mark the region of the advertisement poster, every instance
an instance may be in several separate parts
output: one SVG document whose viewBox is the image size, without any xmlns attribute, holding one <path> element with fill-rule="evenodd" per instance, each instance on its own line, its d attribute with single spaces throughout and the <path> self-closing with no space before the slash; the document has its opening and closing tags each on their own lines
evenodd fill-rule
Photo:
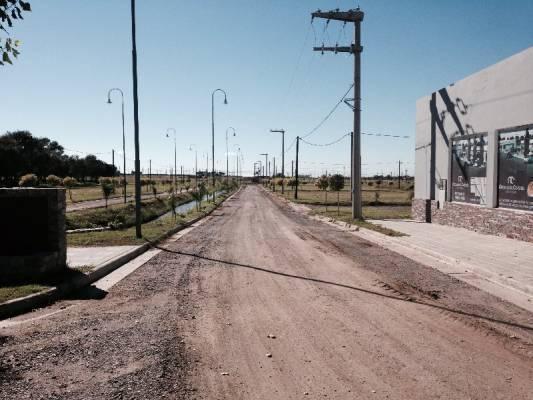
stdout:
<svg viewBox="0 0 533 400">
<path fill-rule="evenodd" d="M 533 136 L 529 129 L 519 131 L 500 133 L 499 138 L 499 168 L 498 191 L 499 207 L 533 211 Z"/>
<path fill-rule="evenodd" d="M 452 144 L 452 201 L 463 202 L 475 204 L 486 204 L 486 180 L 487 146 L 487 136 L 481 134 L 477 135 L 470 135 L 459 138 L 453 139 Z"/>
</svg>

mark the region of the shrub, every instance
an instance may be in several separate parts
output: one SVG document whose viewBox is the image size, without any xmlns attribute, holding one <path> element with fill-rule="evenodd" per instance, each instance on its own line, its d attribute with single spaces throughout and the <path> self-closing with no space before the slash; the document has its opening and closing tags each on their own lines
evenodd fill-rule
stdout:
<svg viewBox="0 0 533 400">
<path fill-rule="evenodd" d="M 61 186 L 62 182 L 61 178 L 60 178 L 55 175 L 48 175 L 46 178 L 46 183 L 51 186 Z"/>
<path fill-rule="evenodd" d="M 30 173 L 22 176 L 19 181 L 19 186 L 22 187 L 34 187 L 38 185 L 38 177 L 34 174 Z"/>
</svg>

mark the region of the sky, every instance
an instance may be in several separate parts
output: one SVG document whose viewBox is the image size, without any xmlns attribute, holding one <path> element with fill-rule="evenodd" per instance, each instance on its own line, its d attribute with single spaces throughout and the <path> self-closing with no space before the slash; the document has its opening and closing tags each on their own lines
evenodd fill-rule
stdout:
<svg viewBox="0 0 533 400">
<path fill-rule="evenodd" d="M 311 19 L 311 11 L 360 7 L 366 13 L 362 26 L 362 132 L 410 136 L 400 139 L 372 136 L 362 136 L 363 175 L 396 172 L 402 160 L 402 171 L 414 173 L 415 100 L 533 45 L 533 0 L 434 0 L 362 0 L 358 2 L 341 0 L 137 0 L 137 34 L 139 82 L 140 160 L 145 173 L 152 159 L 152 172 L 165 172 L 173 165 L 174 139 L 165 137 L 168 127 L 176 130 L 178 167 L 193 172 L 196 148 L 199 168 L 205 169 L 207 152 L 211 153 L 211 92 L 220 87 L 228 93 L 228 106 L 218 93 L 215 98 L 215 168 L 225 170 L 226 156 L 225 133 L 230 126 L 236 130 L 235 138 L 229 129 L 230 171 L 235 164 L 236 149 L 241 148 L 243 174 L 251 174 L 254 161 L 265 160 L 259 153 L 268 153 L 281 169 L 281 135 L 268 132 L 273 128 L 286 130 L 286 175 L 295 157 L 294 137 L 306 135 L 329 113 L 353 82 L 353 59 L 352 55 L 314 52 L 313 45 L 350 45 L 354 26 Z M 21 54 L 13 66 L 0 67 L 2 98 L 0 131 L 29 130 L 36 136 L 55 139 L 72 154 L 96 153 L 101 159 L 111 163 L 111 150 L 115 149 L 115 162 L 121 166 L 122 135 L 119 97 L 113 96 L 114 104 L 107 104 L 107 91 L 118 86 L 125 93 L 127 171 L 133 168 L 134 151 L 131 60 L 130 0 L 32 0 L 32 11 L 9 32 L 22 42 Z M 300 149 L 300 172 L 316 174 L 337 172 L 349 174 L 350 144 L 348 136 L 333 146 L 312 146 L 302 142 Z M 305 140 L 318 145 L 333 142 L 352 130 L 353 112 L 342 103 L 325 123 Z"/>
</svg>

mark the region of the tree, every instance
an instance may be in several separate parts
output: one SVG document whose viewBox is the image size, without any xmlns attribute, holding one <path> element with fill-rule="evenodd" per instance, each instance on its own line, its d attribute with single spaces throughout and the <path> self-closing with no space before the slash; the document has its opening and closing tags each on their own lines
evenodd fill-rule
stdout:
<svg viewBox="0 0 533 400">
<path fill-rule="evenodd" d="M 65 177 L 63 180 L 63 186 L 68 189 L 70 201 L 73 202 L 72 195 L 72 188 L 76 186 L 78 182 L 77 181 L 75 178 L 69 177 Z"/>
<path fill-rule="evenodd" d="M 339 202 L 340 204 L 339 198 L 340 192 L 344 187 L 344 176 L 340 174 L 335 174 L 329 177 L 329 187 L 332 191 L 336 191 L 337 193 L 337 205 L 338 215 L 340 215 L 340 209 Z"/>
<path fill-rule="evenodd" d="M 327 175 L 323 175 L 319 177 L 315 183 L 315 185 L 319 190 L 323 190 L 325 194 L 325 201 L 326 213 L 327 211 L 327 190 L 329 186 L 329 182 L 328 177 Z"/>
<path fill-rule="evenodd" d="M 287 183 L 289 187 L 291 187 L 294 192 L 294 190 L 297 184 L 297 182 L 295 178 L 290 178 Z"/>
<path fill-rule="evenodd" d="M 23 19 L 22 12 L 30 12 L 31 8 L 30 3 L 22 0 L 0 0 L 0 32 L 6 33 L 9 35 L 7 29 L 12 27 L 14 21 Z M 5 65 L 5 63 L 12 64 L 11 56 L 16 59 L 20 53 L 18 49 L 20 45 L 19 41 L 10 37 L 4 38 L 0 37 L 0 52 L 1 54 L 0 65 Z"/>
</svg>

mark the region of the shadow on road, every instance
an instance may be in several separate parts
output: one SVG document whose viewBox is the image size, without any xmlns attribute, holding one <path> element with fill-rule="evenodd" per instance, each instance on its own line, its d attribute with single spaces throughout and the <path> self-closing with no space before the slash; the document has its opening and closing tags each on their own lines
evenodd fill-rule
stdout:
<svg viewBox="0 0 533 400">
<path fill-rule="evenodd" d="M 216 259 L 197 254 L 171 250 L 170 249 L 158 246 L 151 243 L 152 247 L 156 248 L 169 253 L 192 257 L 236 267 L 239 267 L 290 278 L 299 279 L 312 282 L 339 287 L 356 291 L 367 294 L 381 297 L 393 300 L 417 304 L 445 311 L 459 315 L 476 318 L 491 322 L 533 331 L 533 327 L 514 322 L 497 319 L 490 317 L 455 309 L 440 305 L 430 303 L 415 299 L 406 299 L 362 288 L 315 278 L 296 275 L 271 270 L 255 266 L 234 262 Z"/>
</svg>

